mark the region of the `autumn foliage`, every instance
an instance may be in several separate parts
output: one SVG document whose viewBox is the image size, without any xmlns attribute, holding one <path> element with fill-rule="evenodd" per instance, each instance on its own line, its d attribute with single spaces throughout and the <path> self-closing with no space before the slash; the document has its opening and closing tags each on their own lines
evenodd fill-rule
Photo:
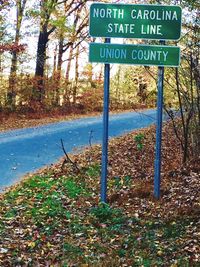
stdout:
<svg viewBox="0 0 200 267">
<path fill-rule="evenodd" d="M 21 44 L 17 44 L 14 43 L 10 44 L 0 44 L 0 53 L 2 53 L 6 51 L 10 52 L 10 53 L 14 52 L 21 53 L 25 51 L 26 49 L 26 45 Z"/>
</svg>

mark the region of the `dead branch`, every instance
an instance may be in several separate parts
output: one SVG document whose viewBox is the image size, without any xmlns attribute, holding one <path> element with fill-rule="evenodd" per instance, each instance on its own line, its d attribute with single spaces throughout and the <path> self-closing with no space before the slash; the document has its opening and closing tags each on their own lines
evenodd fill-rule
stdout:
<svg viewBox="0 0 200 267">
<path fill-rule="evenodd" d="M 80 170 L 76 163 L 70 159 L 70 158 L 65 149 L 64 144 L 62 138 L 61 140 L 61 146 L 65 156 L 65 158 L 62 164 L 61 168 L 63 169 L 64 165 L 69 163 L 72 167 L 73 169 L 73 171 L 77 172 L 75 173 L 80 172 Z"/>
</svg>

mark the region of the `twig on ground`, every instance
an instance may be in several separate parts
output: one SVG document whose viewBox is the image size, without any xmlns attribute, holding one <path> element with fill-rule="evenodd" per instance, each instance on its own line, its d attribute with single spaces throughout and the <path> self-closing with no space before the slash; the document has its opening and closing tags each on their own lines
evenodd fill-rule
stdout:
<svg viewBox="0 0 200 267">
<path fill-rule="evenodd" d="M 92 141 L 93 135 L 93 131 L 92 129 L 89 133 L 89 144 L 90 152 L 87 158 L 87 160 L 89 163 L 90 165 L 92 160 L 91 154 L 92 152 Z"/>
<path fill-rule="evenodd" d="M 72 165 L 70 166 L 72 166 L 74 171 L 76 172 L 80 172 L 80 170 L 76 163 L 71 160 L 65 149 L 64 144 L 62 138 L 61 140 L 61 146 L 63 151 L 65 155 L 65 158 L 62 164 L 61 168 L 63 169 L 64 165 L 68 163 Z"/>
</svg>

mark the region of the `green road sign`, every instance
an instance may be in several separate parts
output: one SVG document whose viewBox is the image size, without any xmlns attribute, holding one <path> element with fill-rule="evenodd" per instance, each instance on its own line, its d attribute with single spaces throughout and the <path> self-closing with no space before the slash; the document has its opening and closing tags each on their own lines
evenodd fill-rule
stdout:
<svg viewBox="0 0 200 267">
<path fill-rule="evenodd" d="M 147 39 L 172 40 L 177 40 L 180 38 L 181 30 L 181 23 L 182 9 L 178 6 L 152 5 L 140 5 L 118 4 L 93 3 L 90 8 L 90 22 L 89 29 L 90 35 L 94 37 L 127 38 Z"/>
<path fill-rule="evenodd" d="M 180 63 L 180 48 L 175 46 L 165 46 L 155 45 L 157 46 L 149 45 L 126 45 L 114 44 L 90 43 L 89 52 L 89 62 L 106 63 L 131 64 L 134 65 L 152 65 L 161 66 L 178 67 Z"/>
</svg>

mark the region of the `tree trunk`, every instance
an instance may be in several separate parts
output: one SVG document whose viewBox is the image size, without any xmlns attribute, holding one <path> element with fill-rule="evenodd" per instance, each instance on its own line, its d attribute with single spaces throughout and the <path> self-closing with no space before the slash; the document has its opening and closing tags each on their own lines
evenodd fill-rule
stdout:
<svg viewBox="0 0 200 267">
<path fill-rule="evenodd" d="M 75 61 L 76 59 L 75 66 L 75 83 L 73 89 L 73 102 L 74 106 L 76 104 L 77 90 L 78 86 L 79 72 L 78 68 L 79 62 L 79 50 L 80 52 L 79 47 L 78 45 L 76 52 L 76 54 Z"/>
<path fill-rule="evenodd" d="M 69 52 L 68 61 L 67 65 L 65 79 L 66 77 L 65 81 L 66 85 L 65 90 L 63 97 L 64 104 L 68 104 L 69 106 L 70 102 L 70 87 L 69 89 L 70 85 L 70 80 L 69 76 L 70 74 L 71 66 L 73 55 L 73 45 L 71 45 L 70 48 Z"/>
<path fill-rule="evenodd" d="M 193 139 L 194 143 L 193 144 L 193 151 L 195 156 L 199 156 L 200 152 L 200 137 L 199 139 L 200 133 L 200 73 L 199 62 L 198 53 L 196 56 L 194 52 L 194 55 L 191 55 L 191 84 L 193 83 L 193 79 L 194 79 L 196 87 L 196 93 L 192 86 L 191 85 L 191 89 L 193 89 L 193 93 L 196 97 L 195 98 L 197 99 L 193 100 L 193 107 L 195 114 L 194 119 L 195 123 L 195 127 L 193 135 Z"/>
<path fill-rule="evenodd" d="M 54 93 L 55 91 L 54 103 L 55 105 L 59 105 L 60 94 L 59 90 L 60 92 L 60 88 L 61 72 L 62 67 L 63 59 L 62 61 L 63 54 L 64 38 L 62 33 L 61 33 L 59 41 L 58 54 L 58 58 L 56 74 L 55 81 L 55 86 Z"/>
<path fill-rule="evenodd" d="M 69 75 L 71 68 L 72 59 L 73 55 L 73 45 L 71 45 L 70 48 L 69 54 L 67 67 L 66 70 L 66 81 L 69 82 Z"/>
<path fill-rule="evenodd" d="M 56 68 L 57 64 L 57 44 L 54 50 L 53 64 L 53 72 L 52 76 L 53 78 L 56 71 L 57 67 Z"/>
<path fill-rule="evenodd" d="M 117 107 L 118 103 L 120 103 L 120 82 L 121 70 L 121 66 L 119 66 L 117 73 L 117 82 L 115 94 L 115 103 Z"/>
<path fill-rule="evenodd" d="M 3 59 L 3 52 L 0 51 L 0 77 L 2 77 L 3 73 L 3 63 L 2 65 Z"/>
<path fill-rule="evenodd" d="M 12 52 L 12 56 L 10 73 L 9 80 L 9 88 L 7 96 L 7 104 L 12 110 L 15 109 L 16 88 L 17 81 L 16 77 L 17 73 L 17 67 L 18 53 L 16 49 L 15 48 Z M 15 39 L 14 43 L 16 46 L 16 48 L 19 44 L 20 36 L 20 32 L 23 16 L 24 11 L 26 3 L 27 0 L 23 0 L 21 1 L 17 1 L 16 5 L 17 11 L 17 18 L 15 34 Z"/>
<path fill-rule="evenodd" d="M 51 14 L 55 8 L 55 3 L 56 5 L 57 0 L 53 0 L 48 2 L 48 0 L 41 0 L 41 12 L 40 31 L 38 40 L 36 61 L 35 76 L 36 84 L 33 89 L 33 93 L 32 100 L 36 101 L 40 104 L 42 103 L 45 97 L 44 75 L 46 57 L 46 53 L 47 45 L 49 39 L 49 35 L 57 28 L 54 26 L 49 30 L 48 31 L 49 22 Z"/>
<path fill-rule="evenodd" d="M 48 41 L 48 36 L 47 27 L 46 24 L 42 31 L 40 31 L 38 42 L 37 51 L 36 67 L 35 71 L 36 85 L 34 89 L 33 95 L 33 99 L 37 101 L 42 102 L 45 96 L 44 79 L 44 71 L 46 56 L 46 49 Z"/>
</svg>

